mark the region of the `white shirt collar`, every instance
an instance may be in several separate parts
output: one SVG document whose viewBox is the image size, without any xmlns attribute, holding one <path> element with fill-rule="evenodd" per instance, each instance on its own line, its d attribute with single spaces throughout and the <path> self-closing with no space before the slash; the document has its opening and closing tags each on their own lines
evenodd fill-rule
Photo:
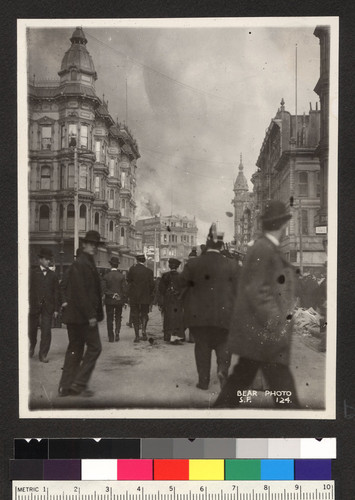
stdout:
<svg viewBox="0 0 355 500">
<path fill-rule="evenodd" d="M 280 246 L 280 243 L 276 237 L 271 234 L 266 232 L 265 234 L 265 238 L 266 237 L 276 246 Z"/>
<path fill-rule="evenodd" d="M 43 267 L 45 266 L 40 265 L 40 267 L 41 271 L 46 272 L 48 271 L 48 268 Z"/>
<path fill-rule="evenodd" d="M 209 252 L 220 253 L 220 251 L 216 249 L 209 249 L 205 252 L 208 253 Z"/>
<path fill-rule="evenodd" d="M 111 268 L 111 271 L 118 271 L 118 268 Z"/>
</svg>

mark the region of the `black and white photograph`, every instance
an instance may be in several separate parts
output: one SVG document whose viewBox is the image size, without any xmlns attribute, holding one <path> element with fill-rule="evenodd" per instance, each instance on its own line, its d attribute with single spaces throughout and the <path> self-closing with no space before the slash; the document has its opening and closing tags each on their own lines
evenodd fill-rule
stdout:
<svg viewBox="0 0 355 500">
<path fill-rule="evenodd" d="M 337 276 L 338 17 L 258 18 L 140 19 L 18 19 L 18 74 L 19 404 L 20 418 L 136 418 L 335 419 Z"/>
</svg>

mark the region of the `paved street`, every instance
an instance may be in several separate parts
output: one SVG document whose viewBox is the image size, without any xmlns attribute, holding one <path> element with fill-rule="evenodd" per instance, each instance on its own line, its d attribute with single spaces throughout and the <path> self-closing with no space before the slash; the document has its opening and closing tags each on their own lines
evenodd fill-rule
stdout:
<svg viewBox="0 0 355 500">
<path fill-rule="evenodd" d="M 133 329 L 126 326 L 129 309 L 124 310 L 120 342 L 114 343 L 108 342 L 105 320 L 99 324 L 103 349 L 90 382 L 90 387 L 95 393 L 92 398 L 76 397 L 58 397 L 57 390 L 68 340 L 66 328 L 57 328 L 52 330 L 52 342 L 48 364 L 40 363 L 38 359 L 38 346 L 34 357 L 30 361 L 30 409 L 92 408 L 208 408 L 213 402 L 219 391 L 214 354 L 211 373 L 211 383 L 208 391 L 202 391 L 195 387 L 197 379 L 194 357 L 194 344 L 189 343 L 179 346 L 166 344 L 163 340 L 161 315 L 155 306 L 150 316 L 147 332 L 150 342 L 133 343 L 134 335 Z M 319 409 L 323 408 L 324 394 L 325 355 L 309 348 L 298 335 L 293 341 L 291 368 L 295 377 L 300 400 L 305 408 Z M 251 406 L 272 406 L 272 399 L 261 396 Z M 253 388 L 257 390 L 263 389 L 262 377 L 258 375 Z M 232 365 L 236 362 L 237 358 L 233 356 Z"/>
</svg>

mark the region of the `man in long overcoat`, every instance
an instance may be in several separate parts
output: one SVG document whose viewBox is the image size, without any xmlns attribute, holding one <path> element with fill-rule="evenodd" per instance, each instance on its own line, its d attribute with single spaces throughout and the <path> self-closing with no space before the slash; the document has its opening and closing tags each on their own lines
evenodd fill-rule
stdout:
<svg viewBox="0 0 355 500">
<path fill-rule="evenodd" d="M 127 275 L 128 291 L 133 327 L 134 325 L 135 337 L 134 342 L 139 342 L 139 326 L 142 325 L 142 336 L 143 340 L 147 340 L 146 330 L 149 317 L 149 309 L 153 302 L 154 296 L 154 282 L 153 271 L 145 266 L 144 264 L 146 260 L 144 255 L 142 254 L 136 256 L 137 264 L 130 267 Z"/>
<path fill-rule="evenodd" d="M 59 286 L 57 278 L 54 272 L 49 269 L 49 264 L 53 257 L 52 250 L 43 247 L 38 255 L 39 266 L 31 270 L 29 280 L 29 330 L 28 330 L 30 346 L 29 351 L 29 356 L 33 357 L 37 340 L 37 332 L 39 323 L 41 328 L 41 338 L 39 350 L 39 360 L 45 363 L 49 362 L 47 356 L 50 348 L 51 340 L 51 328 L 53 316 L 57 317 L 59 309 Z"/>
<path fill-rule="evenodd" d="M 296 271 L 286 260 L 280 251 L 280 241 L 285 227 L 291 217 L 282 201 L 269 201 L 261 218 L 262 222 L 263 235 L 250 246 L 243 264 L 237 297 L 234 307 L 230 324 L 229 345 L 232 352 L 240 355 L 239 360 L 214 404 L 215 407 L 237 407 L 241 401 L 236 392 L 248 389 L 253 381 L 258 370 L 262 371 L 271 391 L 291 391 L 291 396 L 288 403 L 278 404 L 279 408 L 297 408 L 299 404 L 293 377 L 288 366 L 289 362 L 292 330 L 292 316 L 295 303 L 294 291 Z"/>
<path fill-rule="evenodd" d="M 82 242 L 82 250 L 69 270 L 66 279 L 66 285 L 63 291 L 63 322 L 67 324 L 69 343 L 66 353 L 62 375 L 59 386 L 59 394 L 63 396 L 83 394 L 84 395 L 92 395 L 86 388 L 102 348 L 99 333 L 98 324 L 103 318 L 102 296 L 100 280 L 94 259 L 100 240 L 100 235 L 97 231 L 89 230 Z M 84 354 L 85 345 L 86 349 Z"/>
<path fill-rule="evenodd" d="M 110 260 L 111 270 L 105 274 L 102 280 L 102 291 L 104 295 L 104 299 L 106 310 L 106 317 L 109 342 L 119 341 L 119 337 L 122 318 L 122 309 L 126 301 L 126 282 L 125 278 L 118 268 L 119 263 L 119 259 L 113 256 Z"/>
<path fill-rule="evenodd" d="M 209 385 L 212 350 L 215 350 L 217 359 L 217 373 L 221 387 L 227 378 L 231 357 L 227 344 L 227 338 L 233 301 L 238 277 L 238 268 L 236 262 L 221 255 L 220 251 L 223 245 L 222 237 L 217 234 L 215 224 L 212 224 L 206 246 L 206 253 L 188 261 L 181 274 L 182 291 L 185 326 L 189 328 L 195 342 L 195 358 L 198 375 L 197 387 L 203 390 L 207 390 Z"/>
<path fill-rule="evenodd" d="M 163 313 L 163 322 L 164 340 L 173 344 L 180 345 L 185 338 L 185 330 L 181 297 L 181 289 L 180 276 L 177 270 L 181 263 L 182 262 L 175 258 L 169 258 L 168 264 L 169 264 L 170 271 L 163 274 L 159 283 L 159 301 L 161 309 Z"/>
</svg>

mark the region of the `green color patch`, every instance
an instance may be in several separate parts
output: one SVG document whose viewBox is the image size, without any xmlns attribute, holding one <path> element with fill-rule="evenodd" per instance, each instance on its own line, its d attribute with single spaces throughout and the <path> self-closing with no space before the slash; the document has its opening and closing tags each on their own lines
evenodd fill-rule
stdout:
<svg viewBox="0 0 355 500">
<path fill-rule="evenodd" d="M 261 476 L 261 460 L 245 460 L 238 459 L 234 460 L 225 460 L 225 480 L 260 480 Z"/>
</svg>

